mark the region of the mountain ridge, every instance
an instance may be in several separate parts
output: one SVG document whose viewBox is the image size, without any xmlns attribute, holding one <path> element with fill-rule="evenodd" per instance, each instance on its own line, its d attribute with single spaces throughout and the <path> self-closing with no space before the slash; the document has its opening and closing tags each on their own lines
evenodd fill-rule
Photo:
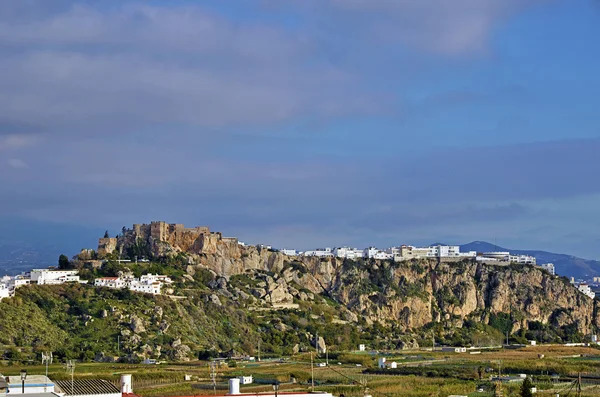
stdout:
<svg viewBox="0 0 600 397">
<path fill-rule="evenodd" d="M 557 275 L 579 278 L 588 278 L 594 276 L 600 275 L 600 261 L 588 259 L 584 259 L 573 255 L 556 253 L 542 250 L 532 250 L 528 249 L 522 250 L 505 248 L 483 241 L 474 241 L 470 243 L 460 245 L 461 251 L 475 251 L 479 252 L 502 251 L 508 251 L 514 254 L 521 255 L 530 255 L 536 257 L 538 264 L 547 263 L 554 263 Z"/>
</svg>

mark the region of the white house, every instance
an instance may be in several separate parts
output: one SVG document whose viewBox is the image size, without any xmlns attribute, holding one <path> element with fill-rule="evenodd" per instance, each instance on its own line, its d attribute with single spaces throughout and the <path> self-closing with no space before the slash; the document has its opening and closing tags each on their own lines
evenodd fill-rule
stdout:
<svg viewBox="0 0 600 397">
<path fill-rule="evenodd" d="M 7 285 L 3 283 L 0 283 L 0 300 L 4 298 L 8 298 L 8 297 L 12 296 L 11 291 Z"/>
<path fill-rule="evenodd" d="M 593 292 L 588 284 L 582 283 L 583 284 L 579 284 L 578 289 L 581 292 L 592 299 L 596 298 L 595 297 L 595 292 Z"/>
<path fill-rule="evenodd" d="M 363 255 L 366 258 L 375 258 L 376 254 L 381 251 L 378 248 L 374 247 L 369 247 L 365 249 L 364 248 Z"/>
<path fill-rule="evenodd" d="M 30 271 L 31 278 L 31 282 L 36 283 L 41 285 L 46 284 L 62 284 L 68 282 L 79 282 L 78 270 L 61 270 L 39 269 L 34 269 Z"/>
<path fill-rule="evenodd" d="M 361 352 L 366 350 L 366 348 L 365 344 L 359 344 L 359 351 L 361 351 Z"/>
<path fill-rule="evenodd" d="M 378 368 L 381 369 L 385 369 L 386 367 L 386 358 L 384 357 L 380 357 L 378 360 Z"/>
<path fill-rule="evenodd" d="M 240 384 L 243 385 L 252 384 L 253 382 L 253 376 L 251 375 L 249 376 L 239 376 L 238 379 L 240 380 Z"/>
<path fill-rule="evenodd" d="M 291 249 L 284 249 L 286 248 L 282 249 L 281 248 L 280 252 L 287 256 L 297 256 L 298 254 L 297 250 Z"/>
<path fill-rule="evenodd" d="M 118 277 L 103 277 L 101 278 L 96 278 L 94 284 L 95 286 L 111 288 L 119 289 L 124 288 L 127 286 L 127 282 L 124 280 Z"/>
</svg>

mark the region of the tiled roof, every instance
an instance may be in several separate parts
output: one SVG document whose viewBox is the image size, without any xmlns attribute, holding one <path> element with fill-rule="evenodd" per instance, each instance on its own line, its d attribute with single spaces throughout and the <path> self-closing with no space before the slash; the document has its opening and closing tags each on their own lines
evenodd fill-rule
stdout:
<svg viewBox="0 0 600 397">
<path fill-rule="evenodd" d="M 66 396 L 79 395 L 113 394 L 121 394 L 120 389 L 110 382 L 106 380 L 96 379 L 81 379 L 77 380 L 74 380 L 72 385 L 70 380 L 55 381 L 56 384 Z"/>
</svg>

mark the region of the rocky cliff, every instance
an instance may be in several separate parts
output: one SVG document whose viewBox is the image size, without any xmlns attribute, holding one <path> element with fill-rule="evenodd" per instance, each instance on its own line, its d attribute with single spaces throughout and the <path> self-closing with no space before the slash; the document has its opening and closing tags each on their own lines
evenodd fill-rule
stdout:
<svg viewBox="0 0 600 397">
<path fill-rule="evenodd" d="M 190 280 L 199 272 L 209 271 L 214 280 L 207 285 L 215 292 L 206 298 L 218 306 L 227 299 L 244 308 L 257 308 L 314 303 L 321 297 L 336 308 L 332 321 L 351 324 L 361 329 L 377 324 L 392 330 L 397 335 L 418 333 L 427 328 L 435 327 L 451 333 L 474 324 L 493 325 L 495 329 L 524 337 L 534 328 L 538 336 L 542 330 L 548 338 L 570 338 L 573 333 L 583 336 L 595 333 L 600 323 L 600 312 L 595 301 L 578 292 L 566 279 L 554 276 L 537 267 L 520 265 L 498 266 L 466 261 L 455 263 L 439 263 L 435 260 L 399 262 L 371 260 L 345 260 L 334 258 L 289 257 L 273 250 L 239 244 L 236 239 L 222 237 L 220 233 L 211 232 L 207 227 L 188 228 L 154 221 L 151 225 L 135 225 L 117 238 L 113 251 L 126 256 L 144 256 L 173 263 L 185 270 Z M 101 240 L 104 252 L 112 246 Z"/>
</svg>

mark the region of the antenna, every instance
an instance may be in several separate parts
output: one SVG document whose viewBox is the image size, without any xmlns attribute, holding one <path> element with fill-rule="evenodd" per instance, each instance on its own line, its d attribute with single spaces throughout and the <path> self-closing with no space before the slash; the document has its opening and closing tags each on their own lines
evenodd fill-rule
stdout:
<svg viewBox="0 0 600 397">
<path fill-rule="evenodd" d="M 313 358 L 313 354 L 311 351 L 311 380 L 312 386 L 311 391 L 314 392 L 314 371 Z"/>
<path fill-rule="evenodd" d="M 213 394 L 217 395 L 216 394 L 216 363 L 217 362 L 213 361 L 209 364 L 210 372 L 210 376 L 213 386 Z"/>
<path fill-rule="evenodd" d="M 74 378 L 75 364 L 74 360 L 68 360 L 66 366 L 66 371 L 71 373 L 71 395 L 74 395 Z"/>
<path fill-rule="evenodd" d="M 45 383 L 44 388 L 44 392 L 48 392 L 47 391 L 48 382 L 47 384 L 48 377 L 48 365 L 53 363 L 52 362 L 53 360 L 53 356 L 52 352 L 42 352 L 42 365 L 44 365 L 45 363 L 46 369 L 46 377 L 44 381 Z"/>
</svg>

